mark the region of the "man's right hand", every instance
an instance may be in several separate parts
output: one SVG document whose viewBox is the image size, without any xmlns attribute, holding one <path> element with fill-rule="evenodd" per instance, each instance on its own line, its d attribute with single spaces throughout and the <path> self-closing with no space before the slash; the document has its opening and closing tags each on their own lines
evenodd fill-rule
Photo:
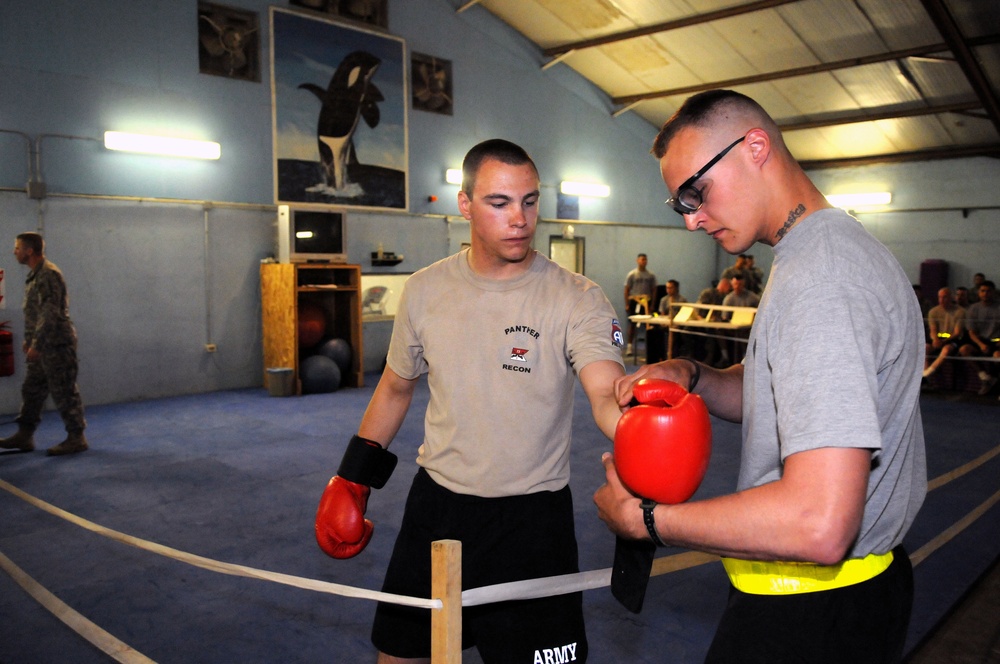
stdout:
<svg viewBox="0 0 1000 664">
<path fill-rule="evenodd" d="M 396 456 L 374 441 L 354 436 L 348 445 L 337 474 L 328 483 L 321 498 L 315 520 L 315 533 L 317 542 L 324 552 L 334 558 L 344 559 L 356 556 L 366 547 L 373 534 L 373 523 L 364 517 L 371 488 L 382 488 L 389 478 L 397 462 Z"/>
<path fill-rule="evenodd" d="M 334 476 L 328 483 L 321 498 L 316 516 L 315 527 L 317 542 L 324 552 L 333 558 L 344 559 L 355 556 L 366 547 L 372 536 L 374 527 L 372 522 L 364 517 L 370 492 L 369 487 L 347 480 L 339 476 Z"/>
</svg>

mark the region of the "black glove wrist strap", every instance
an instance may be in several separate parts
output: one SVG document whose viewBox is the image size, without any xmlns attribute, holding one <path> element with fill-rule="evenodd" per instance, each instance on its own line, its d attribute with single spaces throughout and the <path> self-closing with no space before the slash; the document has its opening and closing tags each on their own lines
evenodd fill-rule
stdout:
<svg viewBox="0 0 1000 664">
<path fill-rule="evenodd" d="M 688 392 L 692 394 L 700 379 L 701 367 L 699 362 L 689 357 L 679 357 L 678 359 L 687 361 L 693 366 L 693 372 L 689 381 Z"/>
<path fill-rule="evenodd" d="M 647 499 L 642 499 L 641 506 L 643 513 L 643 520 L 653 542 L 659 547 L 665 547 L 666 545 L 660 538 L 655 528 L 654 509 L 657 505 L 654 501 Z"/>
<path fill-rule="evenodd" d="M 378 489 L 384 486 L 393 472 L 398 460 L 395 454 L 391 453 L 376 442 L 365 439 L 355 435 L 350 440 L 336 475 L 352 482 Z"/>
</svg>

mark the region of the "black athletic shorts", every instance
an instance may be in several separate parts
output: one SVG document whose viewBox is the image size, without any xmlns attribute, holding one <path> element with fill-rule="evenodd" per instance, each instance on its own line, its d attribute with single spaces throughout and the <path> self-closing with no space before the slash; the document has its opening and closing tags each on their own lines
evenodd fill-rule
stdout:
<svg viewBox="0 0 1000 664">
<path fill-rule="evenodd" d="M 579 572 L 570 488 L 502 498 L 485 498 L 454 493 L 436 484 L 423 468 L 419 470 L 411 486 L 402 523 L 383 584 L 383 592 L 422 598 L 430 597 L 431 542 L 445 538 L 462 541 L 462 589 Z M 537 599 L 509 601 L 462 609 L 462 649 L 477 646 L 484 663 L 532 663 L 538 661 L 586 661 L 588 650 L 582 613 L 582 592 Z M 431 610 L 380 602 L 377 607 L 371 640 L 378 650 L 398 658 L 430 657 Z"/>
<path fill-rule="evenodd" d="M 913 600 L 913 577 L 911 564 L 903 546 L 893 549 L 894 560 L 886 570 L 869 580 L 853 585 L 826 591 L 785 595 L 757 595 L 744 593 L 731 587 L 727 606 L 706 659 L 706 664 L 738 662 L 742 664 L 768 664 L 798 662 L 814 664 L 881 664 L 901 661 Z"/>
</svg>

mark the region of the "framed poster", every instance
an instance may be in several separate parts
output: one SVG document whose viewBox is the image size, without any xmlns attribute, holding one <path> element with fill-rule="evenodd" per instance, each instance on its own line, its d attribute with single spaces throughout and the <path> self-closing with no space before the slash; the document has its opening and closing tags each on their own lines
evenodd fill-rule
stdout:
<svg viewBox="0 0 1000 664">
<path fill-rule="evenodd" d="M 408 210 L 408 162 L 407 109 L 409 96 L 405 43 L 401 38 L 271 6 L 271 53 L 275 202 L 286 204 L 304 203 L 397 210 Z"/>
</svg>

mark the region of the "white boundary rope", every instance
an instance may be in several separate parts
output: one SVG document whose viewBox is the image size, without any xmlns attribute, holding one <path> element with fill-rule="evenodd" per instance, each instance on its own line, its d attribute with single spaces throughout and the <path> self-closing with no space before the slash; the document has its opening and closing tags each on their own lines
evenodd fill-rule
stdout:
<svg viewBox="0 0 1000 664">
<path fill-rule="evenodd" d="M 223 562 L 185 552 L 115 531 L 74 515 L 26 493 L 0 479 L 0 487 L 34 506 L 83 528 L 117 541 L 172 559 L 215 572 L 274 582 L 309 590 L 350 597 L 384 601 L 421 608 L 439 609 L 443 606 L 440 600 L 417 598 L 374 591 L 242 566 Z"/>
<path fill-rule="evenodd" d="M 56 617 L 96 647 L 115 660 L 124 664 L 138 664 L 155 663 L 153 660 L 138 652 L 71 608 L 42 586 L 4 555 L 0 552 L 0 568 L 9 574 L 14 581 L 40 604 Z"/>
<path fill-rule="evenodd" d="M 424 599 L 373 591 L 227 563 L 188 553 L 109 529 L 77 516 L 28 494 L 1 479 L 0 488 L 49 513 L 105 537 L 182 562 L 215 572 L 273 582 L 309 590 L 349 597 L 378 600 L 421 608 L 440 609 L 444 606 L 440 599 Z M 53 614 L 98 648 L 116 660 L 125 664 L 145 664 L 154 662 L 82 616 L 30 577 L 7 557 L 0 552 L 0 566 L 30 595 Z M 537 598 L 601 588 L 610 585 L 611 568 L 579 573 L 500 584 L 462 591 L 462 607 L 475 606 L 502 601 Z M 1000 490 L 915 552 L 910 557 L 914 567 L 963 531 L 1000 501 Z M 651 577 L 716 561 L 718 556 L 692 551 L 656 559 Z M 928 491 L 934 490 L 974 470 L 1000 454 L 1000 445 L 969 462 L 928 482 Z"/>
</svg>

